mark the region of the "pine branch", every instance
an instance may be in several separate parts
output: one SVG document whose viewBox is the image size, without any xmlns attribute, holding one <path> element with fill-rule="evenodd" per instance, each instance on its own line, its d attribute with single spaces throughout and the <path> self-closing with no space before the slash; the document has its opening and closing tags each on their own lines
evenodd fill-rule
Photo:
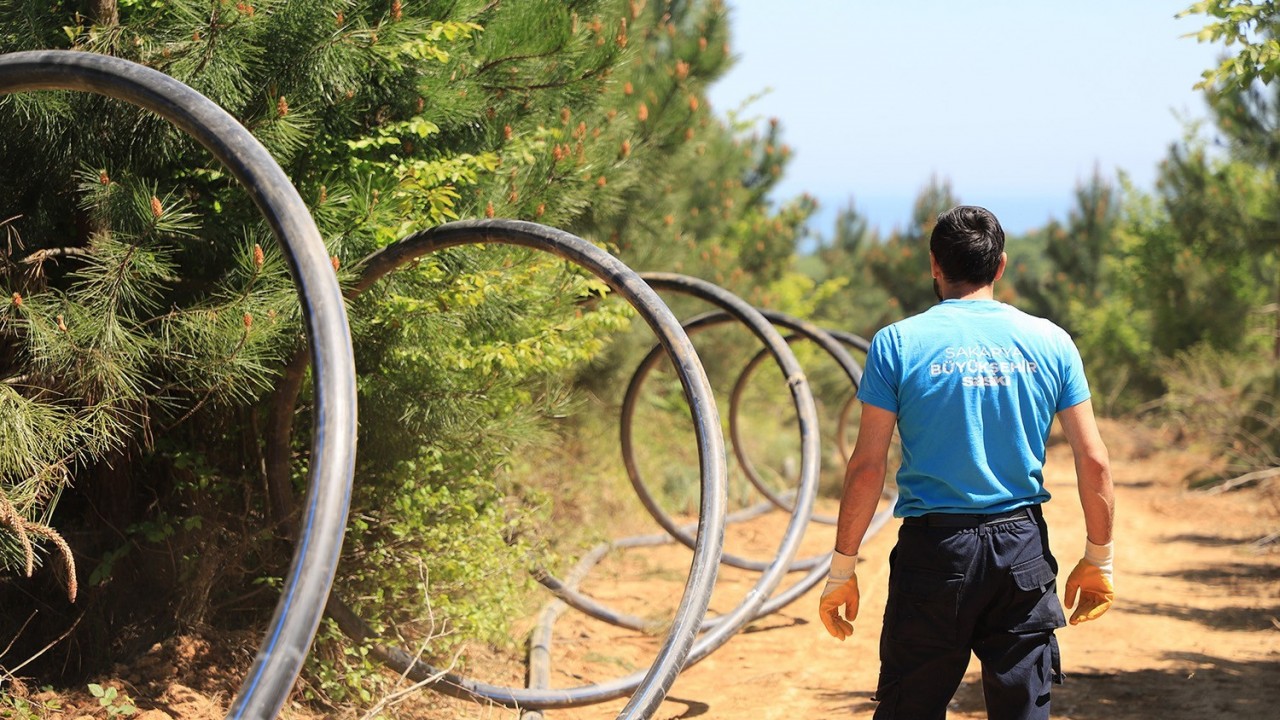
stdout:
<svg viewBox="0 0 1280 720">
<path fill-rule="evenodd" d="M 24 257 L 20 262 L 22 264 L 42 264 L 47 260 L 62 257 L 85 257 L 92 256 L 93 252 L 89 248 L 73 247 L 60 247 L 56 248 L 47 248 L 38 250 Z"/>
<path fill-rule="evenodd" d="M 494 9 L 500 4 L 501 0 L 492 0 L 485 6 L 472 15 L 469 19 L 472 22 L 478 22 L 479 17 L 480 18 L 490 11 Z"/>
<path fill-rule="evenodd" d="M 526 60 L 530 60 L 554 56 L 563 50 L 567 43 L 563 41 L 559 45 L 549 50 L 543 52 L 520 55 L 509 56 L 490 61 L 486 63 L 476 70 L 476 75 L 482 75 L 506 63 Z"/>
<path fill-rule="evenodd" d="M 567 87 L 595 78 L 603 76 L 610 69 L 606 66 L 600 66 L 580 76 L 567 78 L 561 80 L 527 85 L 491 85 L 483 83 L 479 86 L 488 91 L 500 92 L 507 91 L 513 92 L 552 89 Z"/>
<path fill-rule="evenodd" d="M 17 537 L 23 548 L 25 556 L 25 573 L 28 578 L 33 575 L 35 562 L 34 549 L 28 534 L 34 534 L 48 539 L 58 548 L 68 574 L 67 592 L 70 601 L 74 603 L 78 590 L 75 560 L 70 547 L 58 532 L 49 526 L 27 520 L 19 513 L 6 496 L 0 493 L 0 526 L 6 527 Z"/>
</svg>

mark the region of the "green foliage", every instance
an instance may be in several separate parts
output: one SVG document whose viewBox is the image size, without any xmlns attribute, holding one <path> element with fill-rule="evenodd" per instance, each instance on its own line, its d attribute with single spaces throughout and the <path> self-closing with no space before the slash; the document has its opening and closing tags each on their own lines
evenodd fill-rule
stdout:
<svg viewBox="0 0 1280 720">
<path fill-rule="evenodd" d="M 1226 350 L 1239 348 L 1249 310 L 1262 304 L 1266 289 L 1258 283 L 1268 257 L 1250 252 L 1258 240 L 1258 219 L 1273 193 L 1271 178 L 1251 167 L 1236 163 L 1218 164 L 1205 157 L 1202 149 L 1191 147 L 1184 153 L 1175 149 L 1158 184 L 1169 219 L 1155 232 L 1141 231 L 1135 251 L 1136 259 L 1146 268 L 1161 270 L 1145 274 L 1142 287 L 1154 312 L 1154 346 L 1166 356 L 1204 339 Z"/>
<path fill-rule="evenodd" d="M 837 214 L 831 238 L 819 235 L 819 247 L 813 255 L 802 258 L 801 266 L 806 274 L 824 285 L 831 284 L 840 286 L 832 296 L 815 307 L 814 314 L 833 326 L 861 334 L 869 338 L 880 327 L 901 317 L 898 308 L 899 304 L 871 273 L 865 256 L 882 242 L 878 229 L 872 228 L 851 199 Z"/>
<path fill-rule="evenodd" d="M 28 698 L 16 696 L 6 692 L 0 692 L 0 717 L 9 720 L 39 720 L 62 710 L 61 703 L 55 699 L 42 702 Z"/>
<path fill-rule="evenodd" d="M 1203 342 L 1161 363 L 1168 391 L 1152 408 L 1157 417 L 1179 429 L 1190 429 L 1199 440 L 1216 449 L 1226 460 L 1224 471 L 1227 478 L 1257 469 L 1280 466 L 1280 424 L 1277 399 L 1280 395 L 1280 377 L 1265 350 L 1248 353 L 1223 351 Z"/>
<path fill-rule="evenodd" d="M 91 695 L 98 700 L 99 705 L 106 713 L 109 718 L 134 715 L 138 712 L 132 701 L 127 695 L 120 693 L 118 689 L 113 686 L 104 687 L 95 683 L 89 683 L 87 688 Z"/>
<path fill-rule="evenodd" d="M 1076 204 L 1069 212 L 1065 224 L 1054 220 L 1037 233 L 1047 271 L 1043 275 L 1025 271 L 1026 259 L 1009 247 L 1011 268 L 1007 273 L 1017 291 L 1020 303 L 1027 311 L 1049 318 L 1070 331 L 1076 331 L 1070 306 L 1075 304 L 1085 310 L 1096 307 L 1103 298 L 1104 280 L 1102 269 L 1108 255 L 1113 254 L 1117 223 L 1120 217 L 1119 196 L 1115 188 L 1095 170 L 1089 181 L 1078 185 L 1075 192 Z"/>
<path fill-rule="evenodd" d="M 705 94 L 709 84 L 729 69 L 729 31 L 722 2 L 662 4 L 631 2 L 626 30 L 636 54 L 631 64 L 620 67 L 600 106 L 598 119 L 585 118 L 577 134 L 599 136 L 613 154 L 603 166 L 614 169 L 602 187 L 617 193 L 615 201 L 594 203 L 572 227 L 586 235 L 601 238 L 634 268 L 680 272 L 701 277 L 745 294 L 786 275 L 800 230 L 812 210 L 812 202 L 802 198 L 774 208 L 766 198 L 791 156 L 776 119 L 765 122 L 730 111 L 725 119 L 715 116 Z"/>
<path fill-rule="evenodd" d="M 395 638 L 411 651 L 424 650 L 428 658 L 446 658 L 461 646 L 478 641 L 509 649 L 513 643 L 508 622 L 531 612 L 528 567 L 534 543 L 526 537 L 539 534 L 538 518 L 530 498 L 509 497 L 491 481 L 490 468 L 480 468 L 464 477 L 451 475 L 451 466 L 472 461 L 473 452 L 446 452 L 430 449 L 414 460 L 402 462 L 394 476 L 401 482 L 368 486 L 358 500 L 364 508 L 382 502 L 383 512 L 357 515 L 350 528 L 356 567 L 344 575 L 336 590 L 384 637 Z M 369 701 L 388 680 L 367 656 L 368 648 L 350 643 L 331 629 L 323 638 L 309 664 L 315 696 L 328 702 Z"/>
<path fill-rule="evenodd" d="M 1243 352 L 1256 309 L 1265 303 L 1274 255 L 1265 252 L 1271 179 L 1249 164 L 1213 157 L 1201 143 L 1193 138 L 1173 149 L 1161 169 L 1155 195 L 1146 194 L 1126 184 L 1123 210 L 1112 218 L 1095 213 L 1104 222 L 1083 222 L 1099 191 L 1081 192 L 1078 209 L 1066 227 L 1076 229 L 1058 236 L 1059 228 L 1051 224 L 1048 249 L 1051 275 L 1035 284 L 1020 284 L 1034 304 L 1073 332 L 1089 369 L 1098 404 L 1109 412 L 1125 411 L 1160 396 L 1166 388 L 1162 361 L 1203 342 L 1225 352 Z M 1078 263 L 1075 252 L 1062 252 L 1062 244 L 1087 248 L 1091 259 Z"/>
<path fill-rule="evenodd" d="M 1134 408 L 1139 401 L 1159 392 L 1160 380 L 1152 365 L 1153 355 L 1148 334 L 1150 328 L 1149 311 L 1137 310 L 1126 300 L 1107 298 L 1091 306 L 1075 302 L 1067 308 L 1074 323 L 1082 329 L 1074 337 L 1088 372 L 1095 406 L 1104 414 L 1115 415 Z"/>
<path fill-rule="evenodd" d="M 562 385 L 565 374 L 603 349 L 601 334 L 621 327 L 628 314 L 616 303 L 605 303 L 592 312 L 580 305 L 602 294 L 601 283 L 550 258 L 520 250 L 493 247 L 429 257 L 387 279 L 359 303 L 369 302 L 357 364 L 378 370 L 362 373 L 360 393 L 367 424 L 362 426 L 358 476 L 377 480 L 357 485 L 348 556 L 337 590 L 378 632 L 426 651 L 428 657 L 446 657 L 464 643 L 480 641 L 503 647 L 510 645 L 509 620 L 527 612 L 528 567 L 550 551 L 542 522 L 548 501 L 534 488 L 503 483 L 504 471 L 528 448 L 546 437 L 546 420 L 567 413 L 570 400 Z M 313 695 L 329 702 L 368 701 L 384 681 L 362 647 L 323 641 L 311 662 Z M 532 316 L 521 307 L 532 302 L 545 314 Z"/>
<path fill-rule="evenodd" d="M 1236 49 L 1236 55 L 1225 57 L 1218 66 L 1205 70 L 1196 88 L 1207 88 L 1218 86 L 1241 88 L 1250 86 L 1256 79 L 1269 84 L 1280 68 L 1280 43 L 1274 35 L 1273 28 L 1280 11 L 1280 6 L 1271 0 L 1201 0 L 1180 13 L 1178 17 L 1193 15 L 1205 15 L 1209 22 L 1193 36 L 1200 42 L 1223 43 L 1228 49 Z"/>
</svg>

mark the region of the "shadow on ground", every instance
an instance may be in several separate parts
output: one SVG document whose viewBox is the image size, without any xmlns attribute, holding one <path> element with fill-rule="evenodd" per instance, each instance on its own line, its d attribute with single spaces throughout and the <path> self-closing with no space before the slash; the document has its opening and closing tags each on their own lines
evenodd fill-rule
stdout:
<svg viewBox="0 0 1280 720">
<path fill-rule="evenodd" d="M 839 705 L 843 710 L 861 717 L 869 717 L 878 704 L 873 699 L 874 692 L 831 692 L 819 692 L 819 696 L 826 704 Z"/>
<path fill-rule="evenodd" d="M 665 701 L 684 704 L 687 708 L 678 715 L 671 716 L 669 720 L 687 720 L 693 718 L 705 716 L 710 711 L 710 705 L 697 701 L 678 698 L 668 696 Z"/>
<path fill-rule="evenodd" d="M 1166 536 L 1162 541 L 1166 543 L 1185 543 L 1208 547 L 1223 547 L 1242 546 L 1248 544 L 1249 540 L 1243 540 L 1237 537 L 1207 534 L 1186 533 L 1178 535 Z"/>
<path fill-rule="evenodd" d="M 808 625 L 809 621 L 800 617 L 782 615 L 780 614 L 774 614 L 758 621 L 754 621 L 745 628 L 742 633 L 747 634 L 770 631 L 799 626 Z"/>
<path fill-rule="evenodd" d="M 1190 669 L 1146 670 L 1118 673 L 1068 673 L 1066 683 L 1053 690 L 1053 716 L 1065 720 L 1147 720 L 1158 717 L 1162 720 L 1202 720 L 1206 718 L 1231 718 L 1235 720 L 1274 720 L 1280 716 L 1280 661 L 1239 662 L 1197 653 L 1170 653 L 1162 658 Z M 981 688 L 976 683 L 963 685 L 952 704 L 954 711 L 981 714 L 984 710 Z"/>
<path fill-rule="evenodd" d="M 1280 566 L 1274 565 L 1243 563 L 1232 563 L 1207 567 L 1191 568 L 1165 573 L 1160 573 L 1156 576 L 1182 579 L 1193 583 L 1204 584 L 1209 583 L 1230 585 L 1243 584 L 1260 584 L 1280 581 Z"/>
<path fill-rule="evenodd" d="M 1277 629 L 1273 619 L 1280 618 L 1280 605 L 1273 605 L 1266 607 L 1229 607 L 1209 609 L 1191 607 L 1169 603 L 1152 603 L 1148 604 L 1126 604 L 1123 612 L 1141 615 L 1163 616 L 1196 623 L 1216 629 L 1228 631 L 1253 631 L 1274 633 Z M 1275 717 L 1280 718 L 1280 707 Z"/>
</svg>

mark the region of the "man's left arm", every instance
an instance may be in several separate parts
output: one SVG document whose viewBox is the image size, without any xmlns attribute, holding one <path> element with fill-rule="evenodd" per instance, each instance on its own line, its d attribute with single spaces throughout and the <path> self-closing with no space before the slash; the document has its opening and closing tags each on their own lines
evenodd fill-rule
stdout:
<svg viewBox="0 0 1280 720">
<path fill-rule="evenodd" d="M 1115 498 L 1108 453 L 1097 426 L 1090 401 L 1086 400 L 1057 414 L 1073 454 L 1077 477 L 1077 485 L 1086 525 L 1085 555 L 1069 575 L 1065 588 L 1064 599 L 1068 607 L 1076 607 L 1070 619 L 1072 625 L 1096 619 L 1111 607 L 1115 596 L 1113 573 L 1113 531 Z"/>
</svg>

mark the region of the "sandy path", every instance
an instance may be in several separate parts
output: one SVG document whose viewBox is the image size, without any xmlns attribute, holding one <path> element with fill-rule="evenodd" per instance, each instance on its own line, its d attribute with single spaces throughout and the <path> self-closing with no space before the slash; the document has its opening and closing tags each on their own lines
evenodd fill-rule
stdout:
<svg viewBox="0 0 1280 720">
<path fill-rule="evenodd" d="M 1104 428 L 1113 456 L 1118 498 L 1117 531 L 1118 604 L 1103 620 L 1059 631 L 1067 682 L 1054 693 L 1055 717 L 1083 720 L 1242 718 L 1280 719 L 1280 555 L 1274 545 L 1259 549 L 1251 543 L 1278 528 L 1277 493 L 1252 490 L 1212 496 L 1184 491 L 1182 478 L 1201 461 L 1192 453 L 1164 447 L 1148 436 L 1136 441 L 1124 426 L 1107 423 Z M 680 676 L 655 718 L 793 718 L 870 717 L 878 665 L 877 649 L 887 578 L 886 559 L 897 531 L 896 521 L 864 546 L 859 574 L 863 605 L 853 638 L 841 643 L 827 636 L 814 615 L 816 591 L 775 615 L 757 621 L 718 651 Z M 656 648 L 655 640 L 569 613 L 557 626 L 553 684 L 564 687 L 609 678 L 646 667 Z M 659 616 L 676 601 L 690 553 L 679 547 L 662 547 L 608 560 L 583 586 L 589 593 L 636 614 Z M 1046 478 L 1055 499 L 1046 508 L 1053 549 L 1064 569 L 1072 567 L 1083 549 L 1083 521 L 1076 498 L 1069 450 L 1060 442 L 1051 448 Z M 786 519 L 777 514 L 731 530 L 729 549 L 763 557 L 780 535 Z M 985 718 L 977 669 L 973 664 L 952 706 L 952 718 Z M 725 569 L 712 605 L 717 612 L 729 609 L 756 579 L 748 572 Z M 614 718 L 624 700 L 583 709 L 548 711 L 547 718 Z M 806 553 L 831 547 L 832 528 L 816 526 L 806 535 Z M 511 717 L 508 711 L 460 706 L 454 709 L 469 717 Z"/>
</svg>

